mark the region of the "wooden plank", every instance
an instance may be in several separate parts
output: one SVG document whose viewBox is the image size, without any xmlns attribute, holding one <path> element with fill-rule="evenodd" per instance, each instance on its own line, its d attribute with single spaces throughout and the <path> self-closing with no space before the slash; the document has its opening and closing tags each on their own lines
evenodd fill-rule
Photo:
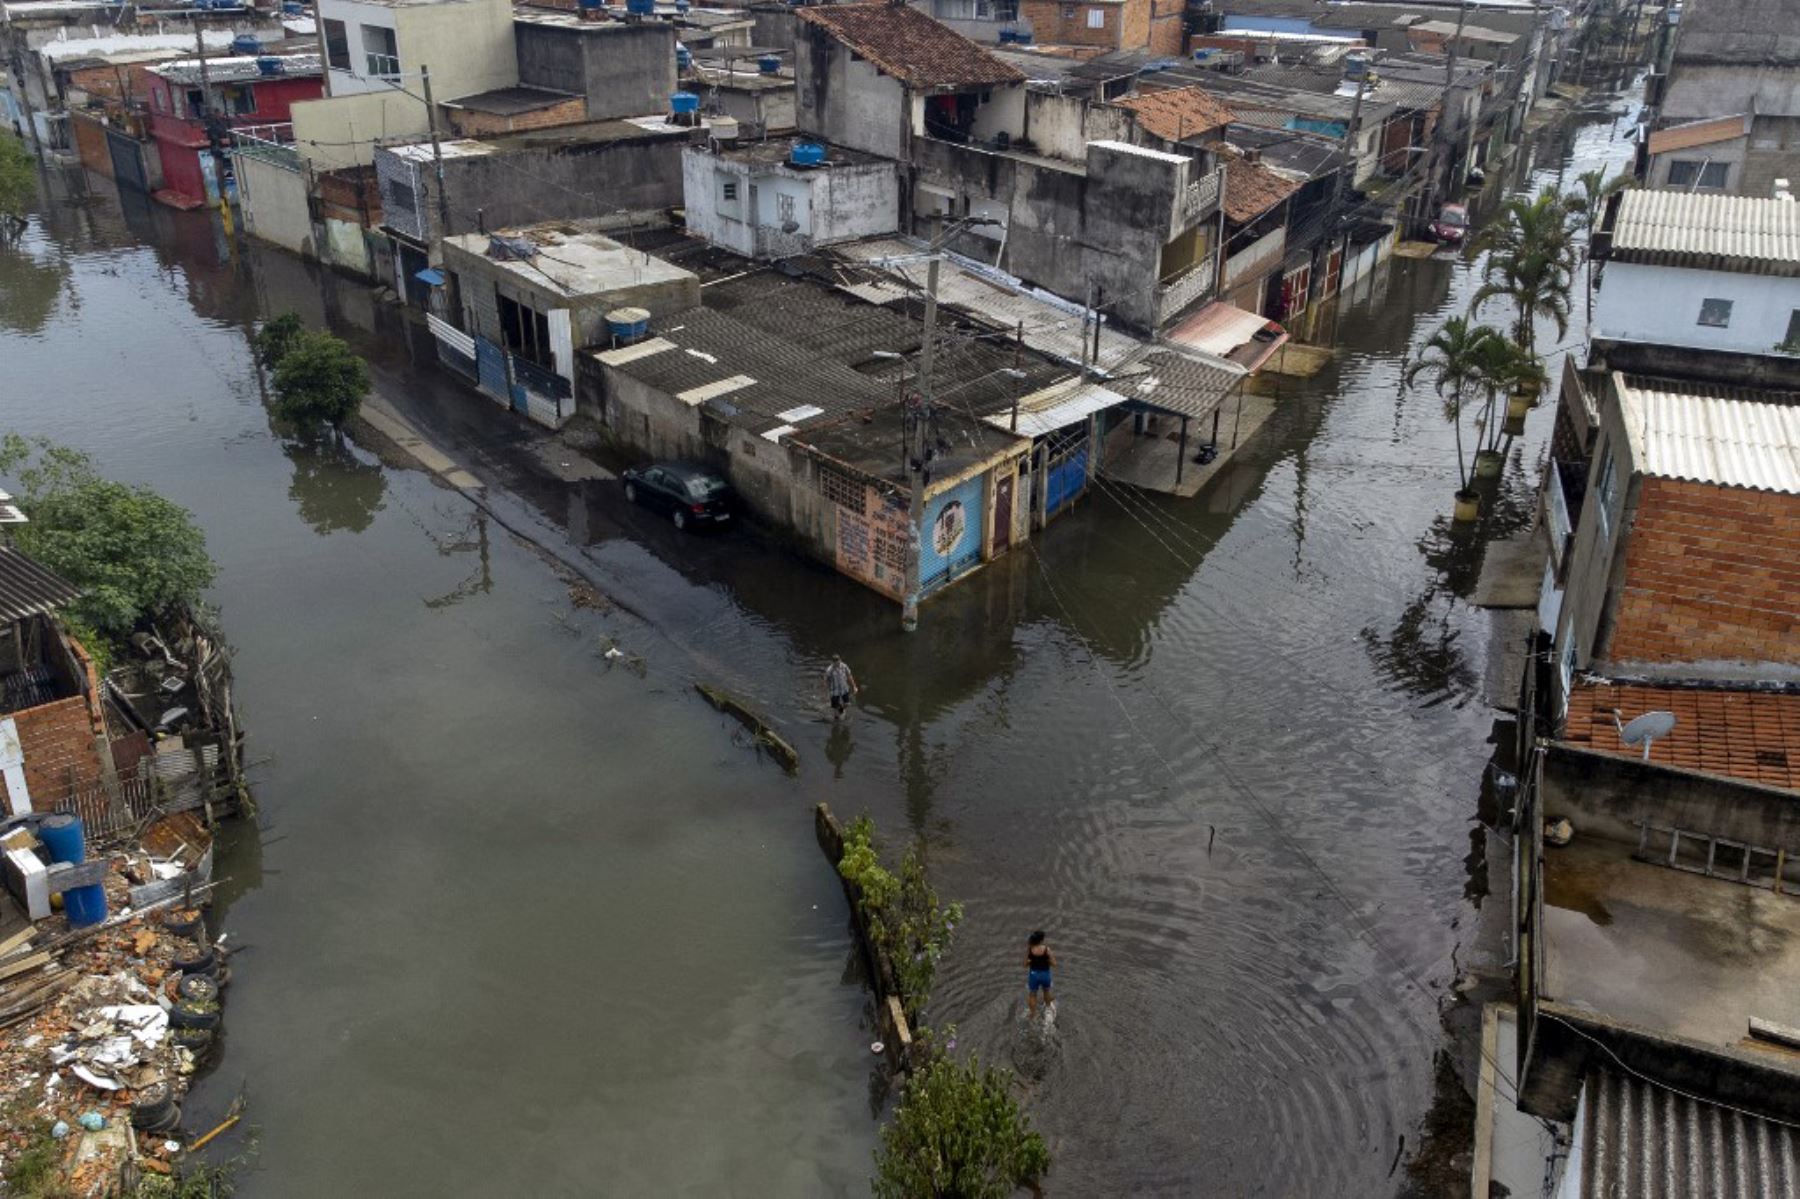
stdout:
<svg viewBox="0 0 1800 1199">
<path fill-rule="evenodd" d="M 10 978 L 48 963 L 53 955 L 46 951 L 40 951 L 0 966 L 0 979 Z"/>
<path fill-rule="evenodd" d="M 35 932 L 35 927 L 28 925 L 0 942 L 0 957 L 3 957 L 30 941 Z"/>
<path fill-rule="evenodd" d="M 1748 1023 L 1749 1035 L 1754 1039 L 1781 1044 L 1793 1048 L 1800 1049 L 1800 1029 L 1751 1016 Z"/>
</svg>

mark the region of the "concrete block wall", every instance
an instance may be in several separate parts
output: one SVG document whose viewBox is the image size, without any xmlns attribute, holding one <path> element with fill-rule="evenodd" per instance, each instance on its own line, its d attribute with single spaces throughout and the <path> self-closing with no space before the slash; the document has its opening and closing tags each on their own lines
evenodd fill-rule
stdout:
<svg viewBox="0 0 1800 1199">
<path fill-rule="evenodd" d="M 586 119 L 595 120 L 667 111 L 668 97 L 677 89 L 674 26 L 663 21 L 630 25 L 614 22 L 579 25 L 548 25 L 520 20 L 515 29 L 520 84 L 586 97 Z"/>
<path fill-rule="evenodd" d="M 1636 516 L 1627 545 L 1623 584 L 1610 638 L 1602 654 L 1614 663 L 1773 663 L 1772 677 L 1800 677 L 1800 496 L 1647 477 L 1642 480 Z"/>
<path fill-rule="evenodd" d="M 450 130 L 459 136 L 474 137 L 504 134 L 582 122 L 587 119 L 588 100 L 580 95 L 571 95 L 566 99 L 551 106 L 517 114 L 507 115 L 479 112 L 467 109 L 445 109 Z"/>
</svg>

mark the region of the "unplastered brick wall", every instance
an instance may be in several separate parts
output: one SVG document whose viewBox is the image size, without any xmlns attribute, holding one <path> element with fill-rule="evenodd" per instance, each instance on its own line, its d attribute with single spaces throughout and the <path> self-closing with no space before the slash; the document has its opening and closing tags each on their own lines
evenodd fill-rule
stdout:
<svg viewBox="0 0 1800 1199">
<path fill-rule="evenodd" d="M 13 714 L 24 756 L 24 774 L 35 808 L 53 807 L 75 788 L 91 785 L 100 780 L 101 768 L 85 697 L 73 696 Z"/>
<path fill-rule="evenodd" d="M 586 121 L 586 97 L 575 95 L 551 106 L 513 115 L 502 115 L 463 109 L 448 109 L 450 126 L 458 135 L 469 137 L 489 136 L 544 128 Z"/>
<path fill-rule="evenodd" d="M 1602 655 L 1614 663 L 1753 662 L 1800 664 L 1800 496 L 1649 477 L 1642 479 L 1639 504 L 1626 549 L 1625 573 L 1612 633 Z"/>
</svg>

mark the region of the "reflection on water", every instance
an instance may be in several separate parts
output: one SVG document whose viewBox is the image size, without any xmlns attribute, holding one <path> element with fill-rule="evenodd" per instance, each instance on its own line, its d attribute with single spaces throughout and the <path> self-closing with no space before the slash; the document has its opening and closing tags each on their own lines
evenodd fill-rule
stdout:
<svg viewBox="0 0 1800 1199">
<path fill-rule="evenodd" d="M 34 335 L 42 332 L 59 302 L 64 298 L 68 283 L 68 269 L 59 258 L 41 258 L 22 246 L 16 248 L 0 241 L 0 328 L 26 335 Z"/>
<path fill-rule="evenodd" d="M 1334 305 L 1338 356 L 1316 379 L 1278 381 L 1278 413 L 1193 503 L 1102 485 L 1043 536 L 930 602 L 918 636 L 897 636 L 893 608 L 838 576 L 748 536 L 686 537 L 624 504 L 612 482 L 565 483 L 544 474 L 535 434 L 437 368 L 427 334 L 360 288 L 260 246 L 223 244 L 209 217 L 57 211 L 33 251 L 68 255 L 85 310 L 44 326 L 63 351 L 106 328 L 167 392 L 193 395 L 192 422 L 127 403 L 61 353 L 25 353 L 25 376 L 72 386 L 79 402 L 29 423 L 178 493 L 219 548 L 250 726 L 278 748 L 264 788 L 273 833 L 258 882 L 235 897 L 229 919 L 271 950 L 236 986 L 232 1050 L 218 1085 L 277 1090 L 253 1193 L 302 1194 L 348 1175 L 372 1190 L 621 1190 L 820 1194 L 859 1190 L 873 1128 L 860 992 L 845 983 L 841 898 L 810 842 L 809 806 L 821 801 L 927 837 L 938 890 L 968 906 L 932 1012 L 988 1059 L 1006 1060 L 1015 1041 L 1023 934 L 1044 926 L 1058 945 L 1062 1026 L 1029 1094 L 1063 1193 L 1394 1194 L 1429 1113 L 1447 1110 L 1438 1014 L 1484 863 L 1471 847 L 1490 721 L 1478 694 L 1488 623 L 1467 605 L 1488 540 L 1527 528 L 1550 408 L 1533 414 L 1476 530 L 1450 527 L 1455 445 L 1434 395 L 1399 385 L 1406 358 L 1480 283 L 1469 257 L 1394 262 Z M 496 515 L 549 541 L 643 620 L 571 608 L 566 586 L 454 496 L 350 447 L 297 446 L 270 435 L 244 338 L 258 314 L 292 309 L 350 339 L 369 360 L 376 390 L 488 482 Z M 723 685 L 760 705 L 803 758 L 794 781 L 760 765 L 690 693 L 696 679 Z M 1521 188 L 1624 153 L 1621 110 L 1552 141 L 1510 181 Z M 842 725 L 824 713 L 819 673 L 834 650 L 853 664 L 864 702 Z M 464 1114 L 407 1128 L 404 1149 L 369 1144 L 367 1129 L 427 1101 Z M 607 672 L 599 644 L 633 655 L 643 672 Z M 178 345 L 150 317 L 178 302 Z M 324 1059 L 295 1061 L 297 1038 Z"/>
</svg>

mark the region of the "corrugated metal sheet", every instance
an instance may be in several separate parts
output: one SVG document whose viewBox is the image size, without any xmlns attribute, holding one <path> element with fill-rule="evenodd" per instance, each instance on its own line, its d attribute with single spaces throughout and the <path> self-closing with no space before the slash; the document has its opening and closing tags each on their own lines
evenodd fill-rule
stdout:
<svg viewBox="0 0 1800 1199">
<path fill-rule="evenodd" d="M 1588 1075 L 1583 1095 L 1580 1195 L 1587 1199 L 1773 1199 L 1800 1194 L 1800 1136 L 1790 1127 L 1682 1096 L 1605 1067 Z"/>
<path fill-rule="evenodd" d="M 12 547 L 0 544 L 0 621 L 12 621 L 36 614 L 48 614 L 79 596 L 79 590 Z"/>
<path fill-rule="evenodd" d="M 1038 437 L 1075 423 L 1094 413 L 1126 402 L 1127 396 L 1089 382 L 1069 387 L 1060 386 L 1021 401 L 1016 430 L 1020 436 Z M 988 415 L 984 419 L 989 425 L 1004 430 L 1012 429 L 1012 416 L 1010 412 Z"/>
<path fill-rule="evenodd" d="M 1639 470 L 1648 475 L 1800 495 L 1800 406 L 1768 401 L 1754 391 L 1687 385 L 1669 381 L 1620 377 L 1618 383 L 1621 413 Z"/>
<path fill-rule="evenodd" d="M 1609 257 L 1619 261 L 1767 274 L 1800 275 L 1800 203 L 1773 199 L 1633 188 L 1622 194 L 1611 231 Z"/>
</svg>

